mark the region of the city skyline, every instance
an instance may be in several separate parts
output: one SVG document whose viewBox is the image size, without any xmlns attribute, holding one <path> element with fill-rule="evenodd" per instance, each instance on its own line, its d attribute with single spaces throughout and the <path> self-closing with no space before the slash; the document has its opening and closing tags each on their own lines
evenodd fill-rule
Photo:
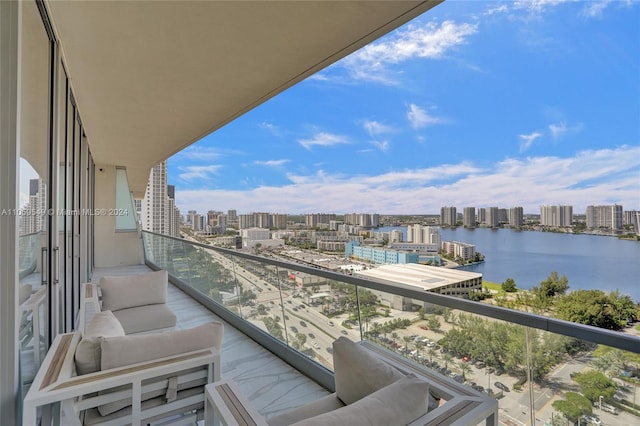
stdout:
<svg viewBox="0 0 640 426">
<path fill-rule="evenodd" d="M 640 210 L 640 56 L 639 3 L 618 2 L 538 2 L 527 3 L 443 2 L 428 13 L 267 102 L 169 159 L 169 183 L 176 186 L 177 205 L 183 210 L 285 211 L 289 213 L 375 211 L 384 214 L 414 214 L 437 213 L 441 206 L 523 206 L 525 213 L 539 213 L 539 205 L 572 204 L 576 212 L 584 212 L 587 205 L 620 204 L 629 210 Z"/>
</svg>

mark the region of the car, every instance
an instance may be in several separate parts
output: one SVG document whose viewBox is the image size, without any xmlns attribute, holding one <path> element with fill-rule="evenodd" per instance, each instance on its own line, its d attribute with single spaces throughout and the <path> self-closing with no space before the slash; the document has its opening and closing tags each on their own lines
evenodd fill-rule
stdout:
<svg viewBox="0 0 640 426">
<path fill-rule="evenodd" d="M 301 326 L 305 327 L 308 325 L 303 321 L 301 319 L 300 324 Z"/>
<path fill-rule="evenodd" d="M 320 349 L 320 347 L 318 343 L 314 341 L 313 340 L 312 345 L 315 349 Z"/>
<path fill-rule="evenodd" d="M 484 392 L 484 387 L 480 385 L 473 385 L 472 387 L 479 392 Z"/>
<path fill-rule="evenodd" d="M 297 327 L 293 326 L 290 327 L 290 328 L 294 333 L 298 333 L 298 331 Z"/>
<path fill-rule="evenodd" d="M 333 321 L 328 321 L 328 325 L 333 326 L 334 326 L 334 325 Z"/>
<path fill-rule="evenodd" d="M 496 381 L 495 383 L 494 381 L 494 386 L 497 388 L 502 390 L 506 392 L 510 392 L 510 388 L 504 384 L 500 382 Z"/>
<path fill-rule="evenodd" d="M 494 372 L 496 370 L 492 367 L 487 367 L 486 370 L 487 373 L 490 374 Z"/>
<path fill-rule="evenodd" d="M 494 371 L 494 373 L 496 376 L 500 376 L 505 372 L 502 369 L 498 368 Z"/>
<path fill-rule="evenodd" d="M 470 358 L 467 356 L 463 356 L 462 359 L 463 362 L 468 362 Z"/>
<path fill-rule="evenodd" d="M 481 369 L 485 367 L 485 363 L 482 361 L 478 361 L 477 363 L 476 361 L 475 367 L 479 369 Z"/>
<path fill-rule="evenodd" d="M 346 330 L 341 330 L 341 332 L 343 335 L 347 335 L 348 334 Z"/>
<path fill-rule="evenodd" d="M 599 426 L 602 425 L 602 421 L 596 416 L 594 415 L 588 416 L 586 415 L 582 417 L 587 423 L 589 425 Z"/>
<path fill-rule="evenodd" d="M 312 333 L 308 333 L 309 337 L 313 339 L 315 339 L 315 335 Z"/>
</svg>

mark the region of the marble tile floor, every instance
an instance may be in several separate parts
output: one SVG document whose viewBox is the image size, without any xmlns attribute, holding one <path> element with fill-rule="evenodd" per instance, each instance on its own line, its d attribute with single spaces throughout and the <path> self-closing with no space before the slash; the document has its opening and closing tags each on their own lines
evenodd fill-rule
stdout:
<svg viewBox="0 0 640 426">
<path fill-rule="evenodd" d="M 252 340 L 225 322 L 221 362 L 221 371 L 223 376 L 233 379 L 259 413 L 267 418 L 287 410 L 318 399 L 328 394 L 329 392 Z M 209 321 L 222 321 L 213 313 L 176 287 L 169 283 L 168 294 L 168 304 L 177 315 L 177 329 L 190 328 Z M 117 275 L 131 275 L 151 271 L 144 265 L 114 268 L 99 268 L 94 271 L 92 282 L 98 282 L 102 276 Z"/>
</svg>

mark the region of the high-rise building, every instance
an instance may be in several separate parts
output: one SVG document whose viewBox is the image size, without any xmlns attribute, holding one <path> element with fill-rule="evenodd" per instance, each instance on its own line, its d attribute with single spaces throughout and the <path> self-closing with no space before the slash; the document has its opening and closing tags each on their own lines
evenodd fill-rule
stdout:
<svg viewBox="0 0 640 426">
<path fill-rule="evenodd" d="M 464 207 L 463 212 L 463 226 L 466 228 L 475 228 L 476 224 L 476 218 L 475 207 Z"/>
<path fill-rule="evenodd" d="M 457 222 L 457 212 L 456 207 L 445 206 L 441 208 L 440 221 L 441 226 L 456 226 Z"/>
<path fill-rule="evenodd" d="M 486 213 L 486 219 L 485 223 L 487 227 L 492 227 L 490 228 L 498 227 L 500 222 L 499 212 L 499 208 L 497 207 L 490 207 L 485 209 Z"/>
<path fill-rule="evenodd" d="M 620 205 L 603 205 L 597 206 L 589 205 L 586 210 L 586 224 L 587 228 L 594 229 L 601 228 L 617 230 L 622 228 L 623 222 L 623 207 Z"/>
<path fill-rule="evenodd" d="M 273 228 L 278 229 L 286 229 L 287 227 L 288 215 L 286 214 L 272 214 L 271 217 L 271 223 Z"/>
<path fill-rule="evenodd" d="M 513 228 L 517 228 L 522 226 L 524 222 L 523 207 L 511 207 L 508 212 L 508 219 L 509 225 Z"/>
<path fill-rule="evenodd" d="M 24 235 L 39 232 L 42 228 L 45 216 L 44 211 L 47 207 L 46 202 L 46 188 L 42 179 L 30 179 L 29 184 L 29 200 L 22 208 L 23 213 L 20 217 L 19 227 L 20 235 Z"/>
<path fill-rule="evenodd" d="M 422 244 L 426 243 L 431 244 L 436 244 L 438 248 L 441 243 L 441 239 L 440 232 L 438 227 L 427 226 L 423 226 L 418 224 L 414 224 L 407 227 L 407 242 L 418 244 Z"/>
<path fill-rule="evenodd" d="M 623 225 L 633 225 L 635 233 L 640 233 L 640 211 L 632 210 L 628 211 L 624 211 L 623 216 Z"/>
<path fill-rule="evenodd" d="M 159 234 L 175 236 L 179 236 L 180 222 L 181 215 L 175 203 L 175 187 L 172 185 L 167 185 L 167 167 L 166 160 L 155 165 L 151 170 L 144 197 L 140 204 L 140 220 L 142 229 Z"/>
<path fill-rule="evenodd" d="M 572 225 L 573 219 L 573 207 L 570 205 L 540 205 L 540 221 L 541 225 L 546 226 L 567 227 Z"/>
</svg>

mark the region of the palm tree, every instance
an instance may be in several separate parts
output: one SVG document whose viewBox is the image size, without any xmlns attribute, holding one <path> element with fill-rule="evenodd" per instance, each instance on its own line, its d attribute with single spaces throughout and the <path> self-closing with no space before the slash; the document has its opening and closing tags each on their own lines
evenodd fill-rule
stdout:
<svg viewBox="0 0 640 426">
<path fill-rule="evenodd" d="M 427 351 L 427 355 L 429 356 L 429 362 L 432 363 L 433 363 L 433 358 L 437 353 L 437 352 L 434 347 L 430 347 Z"/>
<path fill-rule="evenodd" d="M 421 341 L 417 341 L 415 342 L 415 346 L 417 353 L 417 355 L 420 356 L 421 354 L 421 350 L 424 348 L 425 344 Z"/>
<path fill-rule="evenodd" d="M 405 357 L 407 356 L 408 351 L 409 347 L 409 343 L 410 344 L 412 339 L 410 337 L 406 336 L 403 337 L 403 338 L 405 345 L 404 349 Z"/>
<path fill-rule="evenodd" d="M 453 357 L 451 354 L 447 353 L 443 355 L 443 360 L 445 365 L 444 366 L 446 371 L 448 368 L 448 364 L 452 362 L 453 361 Z"/>
<path fill-rule="evenodd" d="M 466 381 L 466 374 L 471 373 L 472 373 L 472 370 L 468 363 L 463 361 L 460 361 L 458 365 L 461 371 L 462 375 L 463 381 Z"/>
<path fill-rule="evenodd" d="M 396 341 L 399 337 L 398 333 L 394 331 L 391 335 L 393 343 L 394 343 L 394 347 L 396 342 Z"/>
</svg>

